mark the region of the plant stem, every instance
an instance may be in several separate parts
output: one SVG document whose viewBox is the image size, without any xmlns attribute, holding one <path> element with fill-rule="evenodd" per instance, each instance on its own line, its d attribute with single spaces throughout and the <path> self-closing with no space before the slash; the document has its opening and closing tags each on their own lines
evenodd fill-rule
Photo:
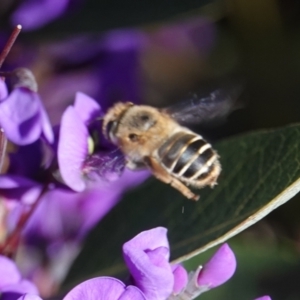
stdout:
<svg viewBox="0 0 300 300">
<path fill-rule="evenodd" d="M 9 38 L 5 46 L 0 55 L 0 67 L 1 69 L 2 65 L 11 49 L 14 43 L 22 28 L 22 26 L 21 25 L 17 25 L 14 29 Z"/>
<path fill-rule="evenodd" d="M 35 202 L 32 205 L 29 211 L 22 214 L 15 228 L 12 232 L 6 239 L 6 240 L 2 246 L 0 246 L 0 254 L 10 257 L 13 257 L 17 250 L 20 239 L 21 233 L 30 217 L 31 217 L 41 200 L 49 188 L 48 184 L 43 187 L 43 188 Z"/>
</svg>

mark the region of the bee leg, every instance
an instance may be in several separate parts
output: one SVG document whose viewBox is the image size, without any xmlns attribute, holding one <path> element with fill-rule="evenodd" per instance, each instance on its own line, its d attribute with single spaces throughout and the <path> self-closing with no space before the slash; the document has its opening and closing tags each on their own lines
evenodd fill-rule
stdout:
<svg viewBox="0 0 300 300">
<path fill-rule="evenodd" d="M 145 164 L 142 162 L 135 162 L 128 160 L 126 163 L 126 167 L 131 170 L 141 170 L 146 168 Z"/>
<path fill-rule="evenodd" d="M 169 174 L 160 164 L 155 158 L 151 157 L 145 157 L 144 160 L 146 165 L 151 169 L 154 176 L 161 181 L 167 184 L 169 184 L 174 188 L 181 192 L 187 198 L 195 201 L 199 200 L 199 195 L 194 194 L 191 190 L 180 181 L 176 178 Z"/>
</svg>

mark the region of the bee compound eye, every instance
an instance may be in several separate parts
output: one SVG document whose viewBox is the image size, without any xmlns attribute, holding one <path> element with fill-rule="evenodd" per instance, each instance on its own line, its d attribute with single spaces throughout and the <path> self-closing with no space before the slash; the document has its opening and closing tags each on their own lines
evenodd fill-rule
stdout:
<svg viewBox="0 0 300 300">
<path fill-rule="evenodd" d="M 132 142 L 136 142 L 138 140 L 138 136 L 139 135 L 133 133 L 129 134 L 128 138 L 129 136 L 129 138 Z"/>
<path fill-rule="evenodd" d="M 140 119 L 145 122 L 149 120 L 149 116 L 145 114 L 143 115 L 142 116 L 141 114 Z"/>
<path fill-rule="evenodd" d="M 116 126 L 117 125 L 115 121 L 110 121 L 107 123 L 106 130 L 106 136 L 111 140 L 115 132 Z"/>
</svg>

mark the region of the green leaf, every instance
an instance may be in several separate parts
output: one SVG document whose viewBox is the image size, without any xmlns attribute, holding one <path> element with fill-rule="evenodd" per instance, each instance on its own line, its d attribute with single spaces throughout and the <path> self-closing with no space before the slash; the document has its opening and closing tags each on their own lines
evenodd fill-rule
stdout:
<svg viewBox="0 0 300 300">
<path fill-rule="evenodd" d="M 218 185 L 214 189 L 206 188 L 200 191 L 201 196 L 199 202 L 193 202 L 186 199 L 177 191 L 152 178 L 139 188 L 125 195 L 123 200 L 107 215 L 89 235 L 81 252 L 71 269 L 66 281 L 68 283 L 101 274 L 115 276 L 126 270 L 122 258 L 121 248 L 123 243 L 133 237 L 141 231 L 158 226 L 167 226 L 173 261 L 182 261 L 194 256 L 213 246 L 225 241 L 256 222 L 280 205 L 287 201 L 300 190 L 300 125 L 294 125 L 285 128 L 269 131 L 257 132 L 223 141 L 215 145 L 220 155 L 223 168 Z"/>
</svg>

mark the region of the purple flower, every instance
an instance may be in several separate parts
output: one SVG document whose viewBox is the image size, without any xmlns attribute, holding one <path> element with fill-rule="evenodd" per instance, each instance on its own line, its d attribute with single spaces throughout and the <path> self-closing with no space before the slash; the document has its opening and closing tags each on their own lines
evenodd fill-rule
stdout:
<svg viewBox="0 0 300 300">
<path fill-rule="evenodd" d="M 178 264 L 174 265 L 172 265 L 172 270 L 174 278 L 173 294 L 176 295 L 181 293 L 185 288 L 188 282 L 188 274 L 186 270 L 182 265 Z"/>
<path fill-rule="evenodd" d="M 78 285 L 69 292 L 62 300 L 144 300 L 148 300 L 138 288 L 134 286 L 127 286 L 123 283 L 117 279 L 109 277 L 98 277 L 86 281 Z"/>
<path fill-rule="evenodd" d="M 85 159 L 93 152 L 92 145 L 92 140 L 89 133 L 88 125 L 93 122 L 96 118 L 100 116 L 101 112 L 100 106 L 93 99 L 82 93 L 77 93 L 76 96 L 74 106 L 69 106 L 63 114 L 60 127 L 58 147 L 58 161 L 60 173 L 63 180 L 69 187 L 78 192 L 83 191 L 86 187 L 86 183 L 84 179 L 83 167 Z"/>
<path fill-rule="evenodd" d="M 190 272 L 187 280 L 185 279 L 186 284 L 184 287 L 179 285 L 180 289 L 173 290 L 173 294 L 167 300 L 184 299 L 193 299 L 197 297 L 201 294 L 222 284 L 231 278 L 234 273 L 236 266 L 236 260 L 233 252 L 227 244 L 223 244 L 217 251 L 213 256 L 203 267 L 199 266 L 195 272 Z M 184 272 L 182 277 L 185 278 Z M 184 281 L 182 278 L 182 284 Z"/>
<path fill-rule="evenodd" d="M 271 300 L 271 297 L 269 296 L 264 296 L 260 297 L 253 300 Z"/>
<path fill-rule="evenodd" d="M 38 94 L 26 87 L 15 87 L 9 95 L 4 81 L 0 80 L 0 124 L 9 140 L 18 145 L 27 145 L 32 143 L 39 139 L 42 134 L 48 142 L 52 144 L 54 138 L 51 126 L 45 110 Z"/>
<path fill-rule="evenodd" d="M 39 241 L 47 241 L 48 245 L 65 241 L 70 240 L 80 241 L 85 235 L 115 204 L 119 198 L 119 192 L 115 189 L 100 188 L 88 189 L 82 193 L 78 193 L 60 188 L 56 188 L 46 193 L 28 223 L 24 232 L 26 240 L 31 243 L 39 243 Z"/>
<path fill-rule="evenodd" d="M 22 24 L 24 30 L 32 30 L 43 26 L 55 19 L 64 13 L 68 8 L 70 4 L 70 0 L 41 0 L 37 1 L 33 0 L 23 0 L 12 15 L 11 17 L 11 21 L 13 25 Z"/>
<path fill-rule="evenodd" d="M 18 269 L 13 261 L 8 258 L 4 256 L 0 255 L 0 289 L 1 299 L 12 299 L 10 300 L 16 299 L 24 293 L 28 293 L 36 295 L 39 293 L 36 288 L 30 281 L 23 279 Z"/>
<path fill-rule="evenodd" d="M 176 299 L 182 297 L 187 297 L 183 299 L 194 299 L 200 294 L 225 282 L 232 276 L 235 270 L 236 264 L 235 256 L 227 244 L 222 245 L 212 258 L 203 267 L 199 267 L 196 272 L 192 272 L 188 275 L 183 266 L 179 265 L 171 266 L 169 262 L 170 251 L 167 236 L 167 230 L 162 227 L 158 227 L 139 234 L 123 245 L 123 255 L 127 266 L 133 278 L 135 285 L 144 293 L 148 300 L 155 300 Z"/>
<path fill-rule="evenodd" d="M 235 256 L 233 252 L 227 244 L 223 244 L 217 251 L 213 256 L 204 266 L 199 273 L 197 282 L 200 287 L 214 288 L 222 284 L 231 278 L 235 271 L 236 267 L 236 261 Z"/>
<path fill-rule="evenodd" d="M 161 227 L 142 232 L 123 245 L 123 256 L 127 266 L 134 280 L 134 284 L 144 293 L 148 300 L 164 300 L 172 293 L 174 284 L 174 278 L 169 260 L 170 253 L 168 240 L 167 237 L 167 229 Z"/>
</svg>

